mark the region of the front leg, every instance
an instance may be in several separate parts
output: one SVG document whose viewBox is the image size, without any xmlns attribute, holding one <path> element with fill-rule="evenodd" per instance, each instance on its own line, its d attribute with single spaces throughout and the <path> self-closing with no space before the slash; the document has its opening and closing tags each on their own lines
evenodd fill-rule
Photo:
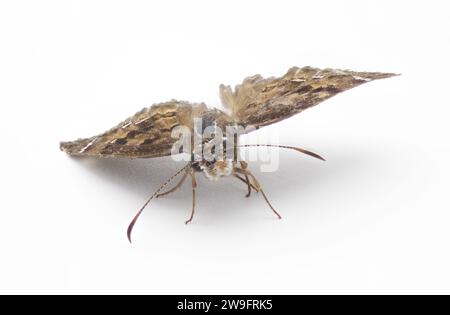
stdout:
<svg viewBox="0 0 450 315">
<path fill-rule="evenodd" d="M 253 189 L 257 192 L 258 192 L 257 188 L 251 183 L 248 176 L 247 176 L 244 178 L 242 177 L 238 174 L 234 174 L 234 178 L 235 177 L 244 183 L 249 187 L 249 191 L 246 197 L 249 197 L 251 192 L 251 189 Z"/>
<path fill-rule="evenodd" d="M 275 215 L 280 219 L 282 218 L 281 216 L 274 208 L 271 204 L 266 195 L 260 184 L 254 175 L 248 170 L 242 168 L 236 167 L 234 168 L 235 172 L 242 174 L 246 174 L 252 179 L 257 192 L 261 192 L 262 195 L 266 202 L 269 206 Z"/>
<path fill-rule="evenodd" d="M 247 184 L 248 188 L 248 192 L 246 196 L 247 198 L 250 197 L 251 193 L 252 185 L 250 182 L 249 178 L 247 174 L 245 174 L 245 181 Z M 240 161 L 240 166 L 241 164 L 242 169 L 246 170 L 248 166 L 248 164 L 246 162 L 242 161 Z"/>
</svg>

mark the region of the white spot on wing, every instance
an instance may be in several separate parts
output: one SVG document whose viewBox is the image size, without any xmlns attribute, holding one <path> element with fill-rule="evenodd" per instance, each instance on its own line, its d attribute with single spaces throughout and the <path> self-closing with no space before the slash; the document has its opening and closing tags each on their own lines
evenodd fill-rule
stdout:
<svg viewBox="0 0 450 315">
<path fill-rule="evenodd" d="M 135 124 L 139 124 L 144 122 L 150 119 L 150 117 L 146 117 L 146 118 L 140 120 L 136 122 L 135 123 Z"/>
<path fill-rule="evenodd" d="M 120 128 L 124 129 L 131 125 L 133 123 L 131 121 L 127 123 Z"/>
<path fill-rule="evenodd" d="M 354 75 L 353 78 L 360 81 L 363 81 L 368 82 L 373 80 L 369 78 L 365 78 L 360 76 Z"/>
<path fill-rule="evenodd" d="M 95 138 L 89 142 L 85 147 L 80 150 L 80 153 L 84 153 L 88 148 L 92 146 L 97 139 L 98 138 Z"/>
<path fill-rule="evenodd" d="M 344 71 L 337 69 L 332 69 L 331 71 L 336 74 L 339 75 L 345 75 L 348 74 Z"/>
</svg>

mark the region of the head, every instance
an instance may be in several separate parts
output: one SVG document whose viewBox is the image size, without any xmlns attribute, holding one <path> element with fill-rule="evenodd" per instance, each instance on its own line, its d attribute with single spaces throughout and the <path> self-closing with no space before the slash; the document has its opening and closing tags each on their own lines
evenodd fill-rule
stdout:
<svg viewBox="0 0 450 315">
<path fill-rule="evenodd" d="M 199 172 L 203 172 L 203 173 L 208 180 L 216 181 L 226 176 L 231 176 L 234 172 L 236 162 L 231 160 L 215 160 L 210 162 L 205 160 L 200 161 L 192 163 L 192 167 L 195 171 Z"/>
</svg>

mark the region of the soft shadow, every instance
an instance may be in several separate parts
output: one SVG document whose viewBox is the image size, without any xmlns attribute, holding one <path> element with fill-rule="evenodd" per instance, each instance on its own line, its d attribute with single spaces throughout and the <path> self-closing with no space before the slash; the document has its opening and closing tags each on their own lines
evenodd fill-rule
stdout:
<svg viewBox="0 0 450 315">
<path fill-rule="evenodd" d="M 260 181 L 273 202 L 296 198 L 306 193 L 321 194 L 327 183 L 339 180 L 343 176 L 347 176 L 369 166 L 373 161 L 373 155 L 369 152 L 359 151 L 358 153 L 342 150 L 327 153 L 327 163 L 291 152 L 284 152 L 280 154 L 280 163 L 278 171 L 273 173 L 260 173 L 258 163 L 251 163 L 250 168 Z M 144 159 L 76 159 L 78 163 L 89 172 L 117 185 L 126 190 L 138 195 L 143 201 L 173 174 L 186 164 L 182 162 L 175 162 L 169 157 L 164 158 Z M 224 218 L 223 213 L 242 212 L 243 202 L 245 200 L 246 186 L 232 177 L 214 182 L 205 179 L 202 174 L 198 174 L 198 206 L 207 209 L 211 216 L 218 216 Z M 163 198 L 171 198 L 170 207 L 174 207 L 186 213 L 190 206 L 191 198 L 190 181 L 186 181 L 183 188 L 178 192 Z M 262 198 L 260 196 L 253 194 L 253 198 Z"/>
</svg>

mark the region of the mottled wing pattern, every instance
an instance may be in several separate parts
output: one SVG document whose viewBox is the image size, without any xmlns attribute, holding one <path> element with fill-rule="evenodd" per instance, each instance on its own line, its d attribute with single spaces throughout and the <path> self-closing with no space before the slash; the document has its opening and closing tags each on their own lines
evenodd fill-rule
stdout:
<svg viewBox="0 0 450 315">
<path fill-rule="evenodd" d="M 185 126 L 192 127 L 194 118 L 202 115 L 207 109 L 206 104 L 193 104 L 186 102 L 173 100 L 173 101 L 153 105 L 149 108 L 144 109 L 105 133 L 90 138 L 82 139 L 71 142 L 62 142 L 60 145 L 61 149 L 71 155 L 78 156 L 91 156 L 144 158 L 166 156 L 171 154 L 171 149 L 176 140 L 171 137 L 171 130 L 177 126 Z"/>
<path fill-rule="evenodd" d="M 293 67 L 283 77 L 265 79 L 259 75 L 246 78 L 242 84 L 236 86 L 234 90 L 229 86 L 220 85 L 220 95 L 225 107 L 230 110 L 235 121 L 244 126 L 252 126 L 256 128 L 274 123 L 290 117 L 331 97 L 341 92 L 371 81 L 395 76 L 396 74 L 367 72 L 357 72 L 344 70 L 324 69 L 324 70 L 308 67 L 301 68 Z"/>
</svg>

